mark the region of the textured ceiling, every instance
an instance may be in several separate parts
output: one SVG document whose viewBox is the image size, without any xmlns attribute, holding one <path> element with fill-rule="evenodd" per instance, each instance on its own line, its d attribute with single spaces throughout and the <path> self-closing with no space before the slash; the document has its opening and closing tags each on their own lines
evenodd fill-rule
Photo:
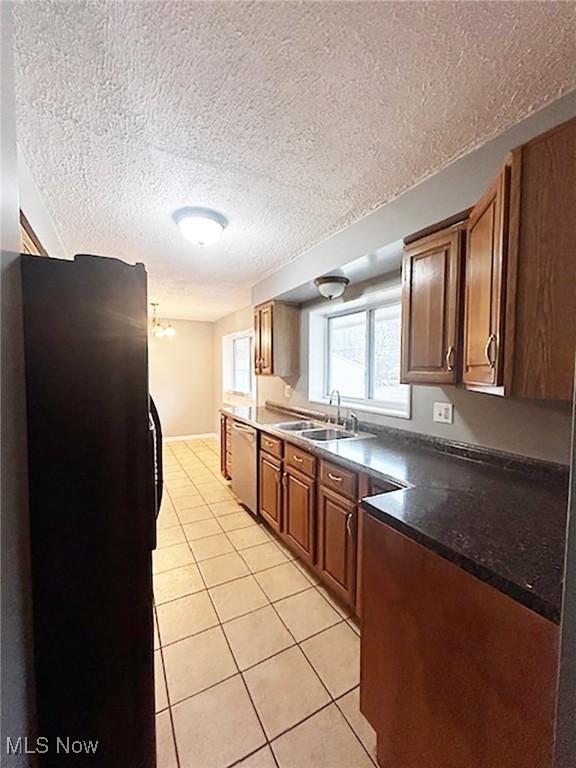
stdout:
<svg viewBox="0 0 576 768">
<path fill-rule="evenodd" d="M 554 2 L 30 2 L 14 3 L 19 142 L 68 252 L 93 252 L 144 261 L 150 273 L 150 298 L 161 302 L 162 315 L 212 320 L 248 303 L 249 286 L 319 241 L 393 197 L 443 165 L 576 86 L 574 3 Z M 172 210 L 187 204 L 212 206 L 231 220 L 222 240 L 214 247 L 199 250 L 183 240 L 171 219 Z"/>
</svg>

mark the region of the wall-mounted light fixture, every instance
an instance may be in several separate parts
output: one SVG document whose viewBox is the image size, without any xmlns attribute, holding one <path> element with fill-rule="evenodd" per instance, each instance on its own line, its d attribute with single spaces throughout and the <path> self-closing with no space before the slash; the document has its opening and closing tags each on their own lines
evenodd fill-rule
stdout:
<svg viewBox="0 0 576 768">
<path fill-rule="evenodd" d="M 191 242 L 199 246 L 205 246 L 213 244 L 220 238 L 224 230 L 228 225 L 228 221 L 225 216 L 216 211 L 207 208 L 195 207 L 184 207 L 174 212 L 173 217 L 184 237 Z"/>
<path fill-rule="evenodd" d="M 349 279 L 343 276 L 334 275 L 317 278 L 314 282 L 320 294 L 325 298 L 332 300 L 341 297 L 344 293 L 346 288 L 350 283 Z"/>
<path fill-rule="evenodd" d="M 151 303 L 152 309 L 152 316 L 150 326 L 150 334 L 156 337 L 165 337 L 170 338 L 176 336 L 176 331 L 170 323 L 167 325 L 162 325 L 157 316 L 157 311 L 158 303 Z"/>
</svg>

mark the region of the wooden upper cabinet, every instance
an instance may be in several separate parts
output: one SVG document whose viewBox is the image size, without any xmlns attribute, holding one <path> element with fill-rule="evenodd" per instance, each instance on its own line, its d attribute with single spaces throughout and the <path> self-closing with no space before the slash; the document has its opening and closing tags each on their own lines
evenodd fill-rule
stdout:
<svg viewBox="0 0 576 768">
<path fill-rule="evenodd" d="M 506 387 L 515 397 L 570 401 L 572 397 L 576 341 L 576 117 L 535 138 L 512 153 L 512 186 L 510 224 L 510 278 L 508 282 L 510 332 L 507 336 Z"/>
<path fill-rule="evenodd" d="M 259 373 L 262 375 L 270 375 L 274 372 L 273 359 L 273 304 L 271 303 L 264 306 L 260 309 L 260 368 Z"/>
<path fill-rule="evenodd" d="M 348 499 L 321 485 L 318 492 L 318 550 L 317 563 L 326 582 L 347 604 L 354 605 L 355 599 L 357 538 L 356 534 L 357 520 L 356 502 Z"/>
<path fill-rule="evenodd" d="M 310 564 L 314 563 L 315 503 L 315 494 L 316 480 L 288 467 L 284 474 L 283 481 L 284 485 L 283 506 L 283 532 L 285 540 L 292 549 L 304 560 Z"/>
<path fill-rule="evenodd" d="M 510 169 L 506 165 L 492 186 L 472 210 L 468 219 L 465 264 L 463 365 L 462 381 L 469 389 L 481 389 L 497 387 L 503 384 L 504 336 L 504 309 L 510 176 Z"/>
<path fill-rule="evenodd" d="M 261 451 L 259 458 L 260 465 L 259 470 L 259 512 L 264 518 L 276 531 L 280 532 L 282 521 L 282 461 Z"/>
<path fill-rule="evenodd" d="M 273 375 L 283 377 L 297 376 L 299 372 L 299 337 L 300 311 L 298 306 L 281 302 L 271 301 L 256 307 L 254 311 L 254 367 L 256 375 Z"/>
<path fill-rule="evenodd" d="M 460 343 L 460 280 L 462 260 L 464 224 L 459 224 L 414 241 L 404 247 L 402 303 L 402 363 L 401 382 L 409 383 L 453 384 L 457 381 L 459 365 Z"/>
</svg>

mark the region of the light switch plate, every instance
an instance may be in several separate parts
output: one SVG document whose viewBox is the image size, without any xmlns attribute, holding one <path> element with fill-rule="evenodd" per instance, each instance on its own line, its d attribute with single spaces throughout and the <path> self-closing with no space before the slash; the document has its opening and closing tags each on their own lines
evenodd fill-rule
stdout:
<svg viewBox="0 0 576 768">
<path fill-rule="evenodd" d="M 453 404 L 444 402 L 434 402 L 433 411 L 433 421 L 438 423 L 451 424 L 453 423 Z"/>
<path fill-rule="evenodd" d="M 286 399 L 289 399 L 291 397 L 292 391 L 292 387 L 289 385 L 285 385 L 284 391 L 284 395 Z"/>
</svg>

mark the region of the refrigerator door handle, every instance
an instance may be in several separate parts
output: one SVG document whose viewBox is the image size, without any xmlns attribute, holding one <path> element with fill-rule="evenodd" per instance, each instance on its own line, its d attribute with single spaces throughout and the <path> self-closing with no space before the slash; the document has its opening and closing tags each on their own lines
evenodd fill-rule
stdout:
<svg viewBox="0 0 576 768">
<path fill-rule="evenodd" d="M 149 397 L 150 407 L 150 412 L 154 427 L 155 452 L 156 492 L 156 519 L 160 510 L 163 494 L 163 457 L 162 430 L 158 412 L 152 397 Z"/>
</svg>

